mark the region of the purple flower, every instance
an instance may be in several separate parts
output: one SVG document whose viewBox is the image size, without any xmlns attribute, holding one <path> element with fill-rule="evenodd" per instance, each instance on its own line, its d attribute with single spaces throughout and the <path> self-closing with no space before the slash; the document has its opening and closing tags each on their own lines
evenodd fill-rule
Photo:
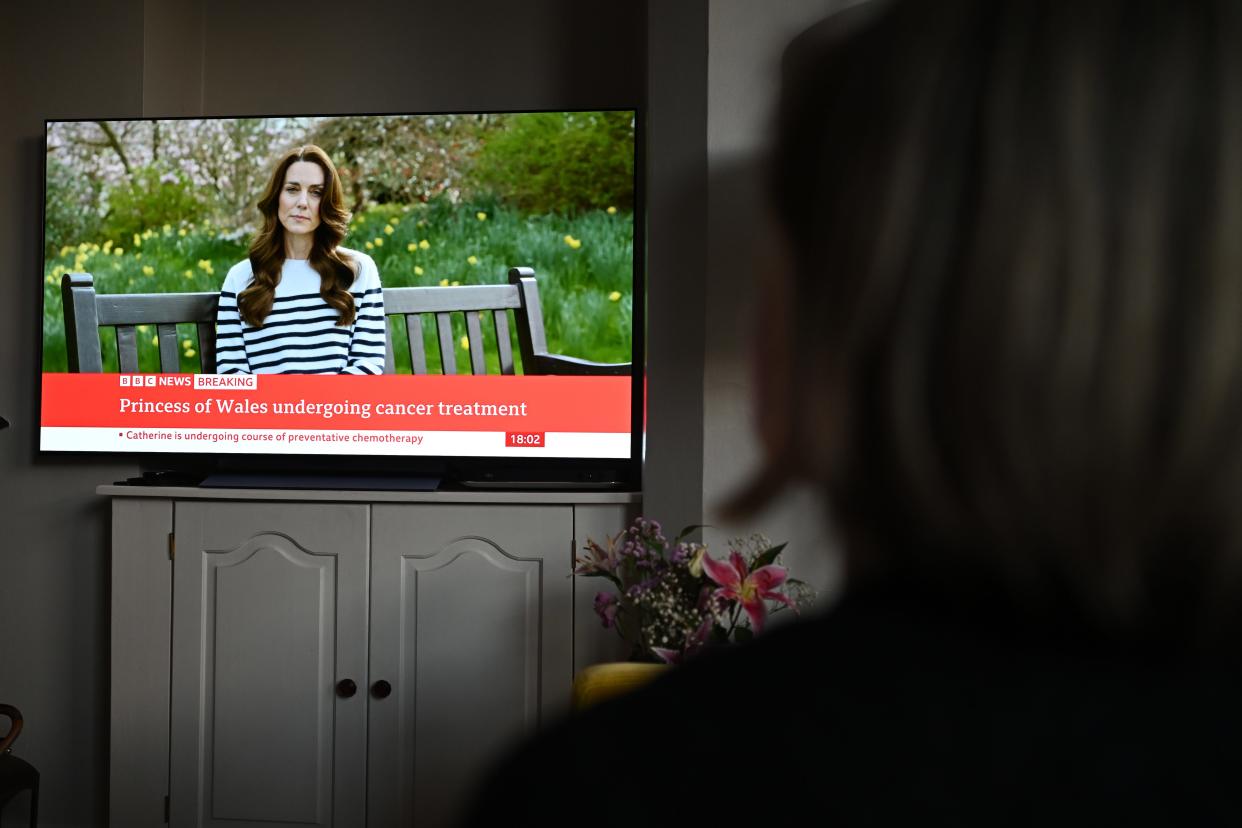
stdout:
<svg viewBox="0 0 1242 828">
<path fill-rule="evenodd" d="M 616 622 L 616 617 L 619 610 L 619 599 L 615 594 L 602 591 L 597 593 L 594 599 L 594 610 L 601 619 L 605 628 L 611 628 Z"/>
</svg>

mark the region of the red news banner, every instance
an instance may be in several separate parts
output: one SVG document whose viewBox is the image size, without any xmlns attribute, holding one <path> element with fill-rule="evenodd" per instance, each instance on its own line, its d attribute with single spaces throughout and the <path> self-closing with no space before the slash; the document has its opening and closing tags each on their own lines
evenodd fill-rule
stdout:
<svg viewBox="0 0 1242 828">
<path fill-rule="evenodd" d="M 558 432 L 591 433 L 630 433 L 630 377 L 381 375 L 377 376 L 218 375 L 136 374 L 43 374 L 42 427 L 51 428 L 275 429 L 494 432 L 522 435 L 539 435 Z M 521 436 L 508 444 L 534 445 Z"/>
</svg>

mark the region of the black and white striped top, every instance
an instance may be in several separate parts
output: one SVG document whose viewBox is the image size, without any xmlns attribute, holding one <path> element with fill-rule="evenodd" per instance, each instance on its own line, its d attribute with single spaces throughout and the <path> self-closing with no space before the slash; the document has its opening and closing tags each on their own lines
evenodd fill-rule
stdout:
<svg viewBox="0 0 1242 828">
<path fill-rule="evenodd" d="M 217 320 L 217 373 L 324 374 L 382 374 L 385 360 L 385 321 L 382 290 L 375 261 L 368 255 L 344 248 L 337 249 L 345 258 L 361 262 L 361 271 L 350 289 L 358 312 L 353 326 L 338 326 L 339 311 L 324 301 L 320 294 L 321 276 L 304 260 L 285 260 L 276 290 L 272 310 L 261 326 L 252 327 L 241 320 L 237 308 L 237 294 L 252 282 L 252 269 L 248 258 L 229 269 L 221 291 Z"/>
</svg>

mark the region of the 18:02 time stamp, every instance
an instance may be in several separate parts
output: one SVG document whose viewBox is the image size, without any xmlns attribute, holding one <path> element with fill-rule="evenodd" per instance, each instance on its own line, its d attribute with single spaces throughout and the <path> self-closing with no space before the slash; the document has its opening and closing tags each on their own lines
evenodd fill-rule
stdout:
<svg viewBox="0 0 1242 828">
<path fill-rule="evenodd" d="M 542 448 L 545 444 L 545 432 L 505 432 L 505 443 L 506 447 L 525 447 Z"/>
</svg>

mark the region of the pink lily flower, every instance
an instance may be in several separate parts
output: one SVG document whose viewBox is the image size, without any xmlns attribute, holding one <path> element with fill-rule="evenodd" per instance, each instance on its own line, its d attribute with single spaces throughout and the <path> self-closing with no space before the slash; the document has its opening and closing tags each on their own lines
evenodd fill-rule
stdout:
<svg viewBox="0 0 1242 828">
<path fill-rule="evenodd" d="M 745 559 L 736 551 L 731 551 L 728 562 L 717 561 L 707 554 L 702 557 L 703 569 L 710 579 L 720 585 L 713 595 L 724 599 L 739 601 L 748 615 L 755 634 L 760 632 L 767 614 L 766 600 L 770 598 L 793 608 L 793 603 L 787 596 L 775 591 L 787 578 L 787 568 L 770 563 L 750 573 Z"/>
</svg>

